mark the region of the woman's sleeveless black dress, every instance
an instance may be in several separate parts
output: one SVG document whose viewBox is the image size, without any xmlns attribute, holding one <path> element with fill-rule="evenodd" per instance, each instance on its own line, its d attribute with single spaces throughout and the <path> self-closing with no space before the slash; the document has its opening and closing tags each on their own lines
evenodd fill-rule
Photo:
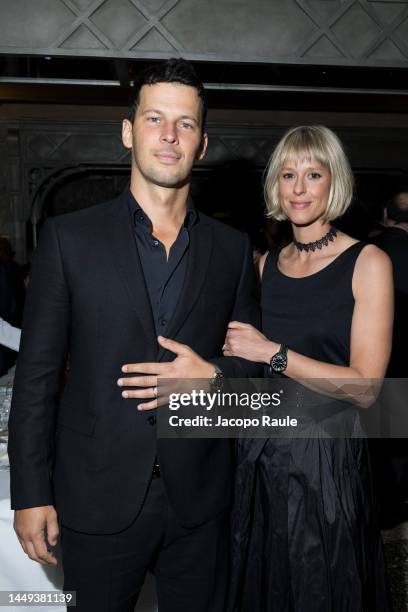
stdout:
<svg viewBox="0 0 408 612">
<path fill-rule="evenodd" d="M 232 583 L 230 609 L 236 612 L 387 612 L 390 608 L 381 541 L 375 515 L 366 440 L 359 438 L 313 438 L 307 439 L 242 439 L 238 441 L 238 465 L 232 527 Z M 307 277 L 294 278 L 283 275 L 277 267 L 277 254 L 270 253 L 265 262 L 262 286 L 263 333 L 274 341 L 287 344 L 294 351 L 317 360 L 345 366 L 349 365 L 351 324 L 354 305 L 352 278 L 357 257 L 365 245 L 357 242 L 347 249 L 324 269 Z"/>
</svg>

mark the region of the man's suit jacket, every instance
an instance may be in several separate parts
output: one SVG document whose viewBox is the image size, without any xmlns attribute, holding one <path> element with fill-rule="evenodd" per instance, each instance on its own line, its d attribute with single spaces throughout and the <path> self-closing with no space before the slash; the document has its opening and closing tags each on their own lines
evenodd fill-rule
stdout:
<svg viewBox="0 0 408 612">
<path fill-rule="evenodd" d="M 157 345 L 151 306 L 132 229 L 126 195 L 110 202 L 49 220 L 44 226 L 32 270 L 25 311 L 22 339 L 17 367 L 9 430 L 9 451 L 11 466 L 11 501 L 14 509 L 55 504 L 62 523 L 73 529 L 93 533 L 117 532 L 129 525 L 141 508 L 157 452 L 169 499 L 183 525 L 192 526 L 208 521 L 230 505 L 233 476 L 232 446 L 230 441 L 215 439 L 173 440 L 157 439 L 152 413 L 136 411 L 137 400 L 124 400 L 116 383 L 124 363 L 173 360 L 175 356 Z M 258 366 L 236 358 L 223 358 L 221 351 L 228 321 L 232 319 L 259 324 L 250 242 L 245 235 L 200 213 L 198 221 L 191 230 L 186 279 L 167 336 L 189 345 L 204 358 L 220 364 L 227 377 L 244 377 L 258 374 Z M 70 365 L 67 380 L 61 389 L 68 354 Z"/>
</svg>

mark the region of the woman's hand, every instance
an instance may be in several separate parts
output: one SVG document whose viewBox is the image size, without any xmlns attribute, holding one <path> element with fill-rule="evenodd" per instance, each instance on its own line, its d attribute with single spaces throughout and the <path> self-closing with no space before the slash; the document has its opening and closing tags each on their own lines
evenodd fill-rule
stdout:
<svg viewBox="0 0 408 612">
<path fill-rule="evenodd" d="M 229 323 L 223 351 L 224 356 L 234 356 L 244 358 L 250 361 L 262 363 L 269 363 L 271 357 L 277 352 L 278 348 L 277 344 L 268 340 L 263 334 L 250 324 L 233 321 Z"/>
</svg>

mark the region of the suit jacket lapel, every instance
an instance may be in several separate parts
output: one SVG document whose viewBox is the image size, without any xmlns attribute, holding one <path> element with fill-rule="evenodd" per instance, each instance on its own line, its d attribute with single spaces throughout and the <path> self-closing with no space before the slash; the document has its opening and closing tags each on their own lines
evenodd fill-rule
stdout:
<svg viewBox="0 0 408 612">
<path fill-rule="evenodd" d="M 206 277 L 212 251 L 213 243 L 213 237 L 211 227 L 203 222 L 199 220 L 193 227 L 190 232 L 190 239 L 186 275 L 179 301 L 166 333 L 167 337 L 175 339 L 180 329 L 199 297 Z M 166 355 L 173 355 L 160 346 L 158 353 L 157 358 L 161 362 Z"/>
<path fill-rule="evenodd" d="M 146 337 L 146 349 L 152 361 L 156 359 L 157 345 L 155 326 L 148 292 L 138 251 L 132 229 L 127 200 L 125 191 L 115 203 L 115 208 L 112 215 L 108 215 L 107 234 L 107 244 L 111 249 L 115 265 L 119 277 L 122 282 L 131 306 L 140 320 L 141 327 Z"/>
</svg>

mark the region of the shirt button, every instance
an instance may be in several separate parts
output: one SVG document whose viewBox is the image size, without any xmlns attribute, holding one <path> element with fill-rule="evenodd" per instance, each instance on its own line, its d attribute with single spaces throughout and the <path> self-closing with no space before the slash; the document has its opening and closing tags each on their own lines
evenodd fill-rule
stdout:
<svg viewBox="0 0 408 612">
<path fill-rule="evenodd" d="M 167 320 L 163 318 L 162 317 L 159 321 L 159 322 L 161 326 L 165 326 L 167 322 Z"/>
</svg>

